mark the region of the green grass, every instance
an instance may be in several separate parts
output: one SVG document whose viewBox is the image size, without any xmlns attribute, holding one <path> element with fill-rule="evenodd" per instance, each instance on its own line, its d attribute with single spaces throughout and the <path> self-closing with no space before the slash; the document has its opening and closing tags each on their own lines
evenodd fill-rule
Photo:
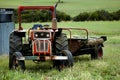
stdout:
<svg viewBox="0 0 120 80">
<path fill-rule="evenodd" d="M 62 22 L 58 23 L 58 27 L 72 27 L 72 28 L 76 27 L 83 28 L 87 28 L 89 31 L 89 35 L 92 36 L 98 36 L 105 35 L 109 38 L 108 39 L 104 44 L 106 46 L 102 49 L 104 49 L 104 58 L 101 60 L 90 60 L 90 55 L 88 55 L 78 56 L 74 58 L 74 63 L 75 61 L 73 68 L 65 68 L 63 71 L 59 72 L 58 70 L 54 69 L 50 69 L 50 67 L 52 63 L 51 62 L 47 62 L 38 64 L 36 64 L 31 61 L 26 61 L 26 66 L 27 68 L 25 72 L 24 73 L 21 71 L 13 71 L 8 69 L 8 56 L 0 56 L 0 80 L 119 80 L 120 78 L 120 48 L 120 21 L 104 21 L 106 22 L 100 21 L 93 22 L 89 21 L 91 22 Z M 112 12 L 117 10 L 120 9 L 120 0 L 61 0 L 65 3 L 60 3 L 56 9 L 67 13 L 71 15 L 72 16 L 74 16 L 80 13 L 81 12 L 90 12 L 103 9 Z M 3 7 L 10 8 L 16 8 L 21 5 L 33 5 L 37 6 L 46 5 L 54 5 L 57 0 L 12 0 L 0 0 L 0 8 L 5 8 Z M 23 23 L 23 27 L 26 29 L 30 28 L 32 27 L 34 23 Z M 52 24 L 49 22 L 47 22 L 47 24 Z M 18 25 L 19 24 L 16 24 L 16 28 Z M 46 23 L 42 23 L 42 24 L 46 24 Z"/>
<path fill-rule="evenodd" d="M 91 34 L 92 34 L 96 35 L 94 34 L 99 35 L 119 35 L 120 29 L 118 29 L 120 24 L 120 21 L 93 21 L 79 22 L 74 22 L 70 21 L 72 22 L 60 22 L 56 25 L 59 25 L 57 27 L 59 28 L 64 27 L 65 29 L 65 27 L 69 28 L 67 27 L 72 28 L 84 28 L 88 29 L 88 30 L 91 36 Z M 22 27 L 25 29 L 29 29 L 29 28 L 33 27 L 34 24 L 40 24 L 44 25 L 45 24 L 49 24 L 51 28 L 52 23 L 51 22 L 47 22 L 43 23 L 35 22 L 37 23 L 22 23 Z M 18 24 L 16 24 L 16 28 L 18 28 Z"/>
<path fill-rule="evenodd" d="M 36 64 L 31 61 L 26 61 L 26 66 L 27 68 L 25 72 L 24 73 L 21 71 L 13 71 L 8 69 L 8 57 L 6 56 L 1 56 L 0 59 L 0 80 L 119 80 L 120 78 L 120 60 L 119 62 L 120 56 L 120 29 L 119 24 L 120 26 L 120 21 L 110 21 L 102 22 L 104 21 L 100 21 L 98 22 L 64 22 L 58 23 L 58 26 L 63 27 L 80 27 L 89 29 L 91 36 L 91 34 L 97 36 L 105 35 L 109 38 L 108 39 L 104 44 L 106 46 L 102 49 L 104 49 L 104 56 L 102 60 L 90 60 L 90 55 L 88 55 L 78 56 L 74 58 L 74 64 L 73 68 L 65 68 L 63 71 L 59 72 L 58 70 L 54 69 L 50 69 L 51 63 L 52 62 L 48 62 L 37 64 Z M 27 26 L 26 28 L 27 30 L 28 26 L 31 26 L 35 23 L 24 23 L 23 26 Z M 41 23 L 44 24 L 46 23 Z M 49 22 L 48 24 L 50 24 Z M 17 24 L 16 25 L 17 27 Z"/>
<path fill-rule="evenodd" d="M 80 13 L 83 12 L 92 12 L 94 11 L 103 9 L 111 12 L 115 11 L 120 9 L 120 0 L 96 0 L 98 1 L 94 0 L 62 0 L 63 2 L 64 3 L 60 3 L 57 8 L 57 10 L 59 10 L 67 13 L 68 14 L 72 15 L 70 16 L 75 16 Z M 8 7 L 9 8 L 17 8 L 19 6 L 23 6 L 21 5 L 27 6 L 29 5 L 34 6 L 53 5 L 59 0 L 32 0 L 34 1 L 30 0 L 0 0 L 0 8 Z"/>
</svg>

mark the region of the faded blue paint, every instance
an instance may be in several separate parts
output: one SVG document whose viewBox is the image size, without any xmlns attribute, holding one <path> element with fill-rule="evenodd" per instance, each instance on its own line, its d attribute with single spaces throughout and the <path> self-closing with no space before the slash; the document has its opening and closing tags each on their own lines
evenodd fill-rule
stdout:
<svg viewBox="0 0 120 80">
<path fill-rule="evenodd" d="M 7 54 L 8 56 L 9 52 L 9 36 L 12 31 L 13 31 L 15 23 L 14 25 L 14 22 L 8 22 L 6 23 L 0 23 L 0 55 L 3 54 Z"/>
</svg>

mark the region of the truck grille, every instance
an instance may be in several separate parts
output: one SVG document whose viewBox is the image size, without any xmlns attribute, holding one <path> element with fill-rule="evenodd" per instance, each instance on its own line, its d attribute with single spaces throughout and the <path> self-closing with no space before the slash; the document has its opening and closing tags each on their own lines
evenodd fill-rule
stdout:
<svg viewBox="0 0 120 80">
<path fill-rule="evenodd" d="M 50 41 L 48 40 L 35 40 L 34 42 L 34 46 L 35 48 L 33 49 L 36 49 L 36 52 L 48 52 L 48 49 L 50 45 Z"/>
</svg>

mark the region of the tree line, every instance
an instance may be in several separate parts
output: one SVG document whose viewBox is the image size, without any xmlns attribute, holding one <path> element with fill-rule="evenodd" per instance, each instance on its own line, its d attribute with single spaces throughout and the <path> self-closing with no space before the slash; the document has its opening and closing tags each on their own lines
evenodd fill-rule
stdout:
<svg viewBox="0 0 120 80">
<path fill-rule="evenodd" d="M 97 10 L 99 11 L 91 12 L 85 12 L 81 13 L 78 15 L 74 17 L 73 16 L 73 21 L 107 21 L 120 20 L 120 10 L 119 10 L 115 12 L 111 12 L 111 13 L 107 11 L 103 10 Z"/>
<path fill-rule="evenodd" d="M 98 11 L 90 12 L 86 12 L 80 13 L 74 17 L 72 17 L 68 14 L 67 14 L 64 12 L 57 11 L 56 14 L 57 20 L 58 22 L 63 21 L 107 21 L 120 20 L 120 10 L 114 12 L 110 12 L 103 10 L 96 10 Z M 51 15 L 53 14 L 49 11 L 44 10 L 40 11 L 35 11 L 37 10 L 33 11 L 30 10 L 28 11 L 21 12 L 23 13 L 22 16 L 22 22 L 47 22 L 51 21 L 52 17 Z M 17 10 L 15 10 L 15 15 L 14 13 L 15 18 L 15 22 L 19 21 L 18 20 L 18 17 Z"/>
</svg>

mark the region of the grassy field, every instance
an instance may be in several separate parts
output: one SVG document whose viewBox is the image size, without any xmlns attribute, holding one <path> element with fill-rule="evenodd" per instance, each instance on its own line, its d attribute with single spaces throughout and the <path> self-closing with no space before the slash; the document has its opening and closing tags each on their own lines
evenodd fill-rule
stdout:
<svg viewBox="0 0 120 80">
<path fill-rule="evenodd" d="M 104 56 L 102 60 L 92 60 L 90 59 L 90 55 L 86 55 L 74 57 L 74 66 L 71 68 L 65 68 L 63 71 L 59 72 L 58 70 L 54 69 L 50 69 L 51 64 L 53 64 L 50 61 L 48 62 L 37 64 L 36 64 L 31 61 L 26 61 L 26 65 L 27 69 L 26 68 L 25 72 L 19 71 L 13 71 L 8 69 L 8 56 L 0 56 L 0 80 L 119 80 L 120 78 L 120 21 L 97 21 L 93 22 L 89 21 L 90 22 L 74 22 L 70 21 L 72 22 L 62 22 L 58 23 L 58 27 L 72 27 L 72 28 L 76 27 L 83 28 L 87 28 L 89 31 L 89 35 L 92 36 L 98 36 L 105 35 L 109 38 L 108 39 L 104 44 L 106 46 L 102 49 L 104 49 Z M 57 10 L 59 10 L 67 13 L 71 15 L 72 16 L 74 16 L 80 13 L 81 12 L 90 12 L 103 9 L 112 12 L 120 9 L 120 0 L 62 0 L 63 2 L 58 5 Z M 0 0 L 0 8 L 16 8 L 21 5 L 30 5 L 34 6 L 49 5 L 53 5 L 55 4 L 57 0 Z M 23 27 L 26 29 L 30 28 L 32 27 L 34 23 L 23 23 Z M 47 24 L 51 25 L 50 21 L 49 23 L 48 21 Z M 19 24 L 16 24 L 16 29 L 18 25 Z M 43 23 L 41 24 L 45 24 L 47 23 Z"/>
<path fill-rule="evenodd" d="M 72 28 L 85 28 L 89 30 L 90 35 L 93 35 L 91 34 L 96 35 L 94 34 L 99 35 L 114 35 L 118 34 L 119 35 L 120 30 L 118 29 L 120 24 L 120 21 L 93 21 L 79 22 L 74 22 L 70 21 L 72 22 L 60 22 L 57 24 L 59 28 L 64 27 L 65 27 L 69 28 L 67 27 Z M 35 23 L 22 23 L 22 27 L 25 29 L 29 29 L 29 28 L 33 27 L 34 24 L 43 24 L 41 25 L 49 24 L 51 28 L 52 23 L 51 22 L 47 22 L 41 23 L 37 22 Z M 14 25 L 17 27 L 15 28 L 18 28 L 18 24 Z M 111 29 L 108 29 L 109 28 Z"/>
<path fill-rule="evenodd" d="M 72 15 L 70 16 L 75 16 L 81 12 L 92 12 L 94 11 L 103 9 L 111 12 L 112 10 L 112 12 L 120 9 L 120 0 L 96 0 L 98 1 L 94 0 L 60 0 L 64 2 L 62 3 L 60 3 L 57 8 L 57 10 L 59 10 L 67 13 L 68 14 Z M 34 1 L 30 0 L 0 0 L 0 8 L 8 7 L 9 8 L 17 8 L 19 6 L 24 5 L 28 6 L 29 5 L 34 6 L 49 5 L 53 5 L 59 0 L 32 0 Z"/>
<path fill-rule="evenodd" d="M 38 64 L 36 64 L 31 61 L 26 61 L 26 66 L 27 68 L 25 72 L 24 73 L 21 71 L 9 71 L 8 66 L 8 57 L 6 56 L 1 56 L 0 59 L 0 80 L 119 80 L 120 78 L 120 48 L 120 21 L 116 21 L 110 22 L 111 21 L 102 22 L 104 21 L 100 21 L 98 22 L 62 22 L 58 23 L 58 26 L 63 27 L 78 27 L 85 28 L 89 29 L 90 35 L 94 36 L 92 35 L 98 36 L 105 35 L 109 38 L 108 39 L 104 44 L 106 46 L 102 49 L 104 49 L 104 56 L 102 60 L 90 60 L 90 55 L 86 55 L 74 57 L 74 66 L 71 68 L 65 68 L 63 71 L 59 72 L 58 70 L 54 69 L 50 69 L 51 62 L 47 62 Z M 29 24 L 25 23 L 22 25 L 27 27 L 24 28 L 28 29 L 28 26 L 32 26 L 34 23 Z M 17 23 L 16 26 L 18 26 Z M 46 23 L 41 23 L 44 24 Z M 48 24 L 50 24 L 49 22 Z"/>
</svg>

